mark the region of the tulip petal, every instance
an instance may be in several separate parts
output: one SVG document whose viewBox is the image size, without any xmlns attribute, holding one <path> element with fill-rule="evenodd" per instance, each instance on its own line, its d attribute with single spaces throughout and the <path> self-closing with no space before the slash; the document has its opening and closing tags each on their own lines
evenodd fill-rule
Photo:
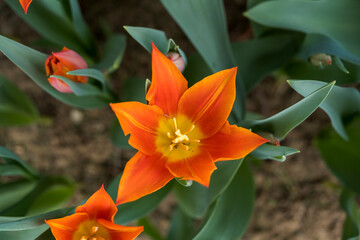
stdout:
<svg viewBox="0 0 360 240">
<path fill-rule="evenodd" d="M 106 228 L 107 228 L 111 240 L 132 240 L 136 238 L 143 230 L 143 227 L 131 227 L 119 225 L 109 221 L 102 219 L 98 219 L 98 222 Z"/>
<path fill-rule="evenodd" d="M 151 155 L 156 151 L 155 138 L 157 134 L 157 129 L 160 120 L 163 116 L 163 112 L 159 107 L 155 106 L 150 106 L 137 102 L 124 102 L 122 103 L 110 104 L 111 108 L 115 113 L 120 123 L 125 135 L 131 134 L 129 140 L 129 144 L 135 148 L 146 154 Z"/>
<path fill-rule="evenodd" d="M 201 146 L 202 150 L 209 152 L 214 160 L 217 161 L 239 159 L 244 157 L 255 149 L 262 144 L 269 141 L 263 138 L 247 129 L 239 127 L 235 125 L 230 125 L 227 121 L 226 124 L 222 127 L 218 133 L 207 139 L 201 140 Z"/>
<path fill-rule="evenodd" d="M 55 88 L 58 91 L 64 93 L 73 93 L 73 90 L 63 81 L 57 78 L 51 77 L 49 77 L 48 80 L 51 86 Z"/>
<path fill-rule="evenodd" d="M 84 222 L 88 220 L 89 220 L 89 215 L 86 213 L 75 213 L 75 214 L 61 218 L 58 219 L 46 220 L 45 221 L 50 227 L 53 234 L 56 239 L 57 240 L 66 240 L 73 239 L 73 235 L 77 230 L 79 225 Z"/>
<path fill-rule="evenodd" d="M 91 219 L 95 219 L 100 218 L 105 219 L 112 222 L 117 211 L 117 208 L 112 199 L 102 186 L 99 190 L 92 195 L 86 202 L 86 203 L 82 205 L 77 207 L 75 211 L 77 213 L 87 213 Z"/>
<path fill-rule="evenodd" d="M 224 125 L 231 111 L 235 98 L 235 81 L 237 68 L 231 68 L 233 69 L 224 70 L 207 77 L 194 85 L 186 91 L 180 99 L 178 112 L 188 117 L 191 122 L 197 126 L 199 126 L 205 138 L 212 136 Z"/>
<path fill-rule="evenodd" d="M 84 69 L 88 68 L 88 66 L 84 59 L 77 53 L 76 52 L 65 47 L 59 52 L 53 52 L 52 55 L 56 57 L 61 63 L 61 65 L 69 69 L 67 70 L 70 71 L 74 69 Z"/>
<path fill-rule="evenodd" d="M 32 0 L 19 0 L 21 5 L 25 12 L 26 15 L 28 10 L 30 3 L 31 5 Z"/>
<path fill-rule="evenodd" d="M 216 167 L 210 154 L 205 151 L 193 157 L 187 158 L 180 160 L 168 160 L 166 165 L 169 170 L 175 177 L 180 178 L 186 180 L 193 180 L 207 187 L 209 186 L 211 174 L 216 168 Z"/>
<path fill-rule="evenodd" d="M 156 191 L 167 184 L 174 177 L 168 170 L 165 166 L 165 159 L 158 155 L 149 156 L 139 152 L 127 163 L 120 181 L 118 192 L 117 200 L 117 204 L 121 204 L 127 202 L 133 201 L 148 194 L 152 193 Z"/>
<path fill-rule="evenodd" d="M 186 80 L 176 66 L 153 45 L 152 58 L 152 82 L 146 97 L 150 105 L 156 105 L 160 107 L 164 112 L 166 114 L 172 117 L 174 117 L 177 111 L 178 106 L 178 102 L 180 98 L 187 89 L 187 82 Z"/>
</svg>

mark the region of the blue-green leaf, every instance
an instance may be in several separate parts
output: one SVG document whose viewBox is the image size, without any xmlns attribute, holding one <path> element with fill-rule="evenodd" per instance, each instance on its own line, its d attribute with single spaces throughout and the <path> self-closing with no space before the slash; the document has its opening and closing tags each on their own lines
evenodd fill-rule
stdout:
<svg viewBox="0 0 360 240">
<path fill-rule="evenodd" d="M 54 0 L 37 0 L 32 2 L 27 15 L 24 14 L 24 11 L 18 1 L 9 0 L 5 0 L 6 2 L 16 13 L 19 16 L 36 31 L 49 41 L 59 46 L 59 48 L 66 46 L 84 56 L 93 56 L 96 48 L 92 45 L 91 47 L 88 41 L 84 41 L 80 35 L 76 31 L 72 19 L 66 12 L 64 7 L 60 1 Z"/>
<path fill-rule="evenodd" d="M 301 152 L 300 151 L 296 149 L 284 146 L 277 146 L 269 144 L 263 144 L 253 151 L 249 156 L 254 157 L 261 160 L 270 159 L 282 162 L 285 161 L 287 156 L 297 153 Z"/>
<path fill-rule="evenodd" d="M 18 89 L 16 85 L 15 85 L 0 75 L 0 125 L 10 126 L 13 125 L 19 125 L 28 124 L 40 120 L 39 114 L 34 104 L 23 92 Z"/>
<path fill-rule="evenodd" d="M 192 219 L 188 216 L 182 211 L 181 212 L 181 208 L 177 208 L 173 213 L 172 216 L 171 225 L 167 238 L 167 240 L 178 240 L 191 239 L 193 232 L 195 228 L 194 224 L 194 220 Z"/>
<path fill-rule="evenodd" d="M 195 236 L 194 240 L 219 239 L 219 240 L 238 239 L 244 234 L 252 215 L 255 197 L 255 188 L 252 173 L 245 161 L 237 172 L 231 183 L 219 198 L 215 204 L 209 216 L 205 219 L 206 221 L 199 233 Z"/>
<path fill-rule="evenodd" d="M 150 53 L 152 52 L 152 43 L 154 43 L 157 48 L 163 53 L 167 53 L 166 52 L 168 45 L 168 39 L 163 31 L 158 30 L 149 28 L 140 27 L 124 26 L 125 30 L 141 45 Z"/>
<path fill-rule="evenodd" d="M 223 193 L 230 183 L 235 175 L 242 162 L 242 158 L 241 160 L 228 161 L 224 162 L 217 162 L 216 165 L 218 169 L 212 174 L 209 189 L 195 182 L 189 187 L 185 187 L 179 184 L 175 185 L 174 191 L 179 203 L 180 208 L 189 216 L 195 218 L 202 218 L 209 206 Z"/>
<path fill-rule="evenodd" d="M 122 61 L 125 52 L 126 44 L 126 37 L 122 34 L 114 34 L 109 37 L 105 43 L 102 58 L 94 67 L 95 68 L 106 72 L 104 73 L 109 74 L 113 72 L 118 69 Z"/>
<path fill-rule="evenodd" d="M 360 94 L 358 90 L 354 88 L 347 88 L 336 86 L 334 86 L 332 90 L 324 101 L 320 106 L 328 115 L 330 117 L 332 125 L 334 128 L 344 139 L 348 140 L 347 134 L 345 130 L 344 121 L 348 117 L 357 113 L 360 113 Z M 290 86 L 303 96 L 306 96 L 317 89 L 326 85 L 325 82 L 306 80 L 299 80 L 295 81 L 291 80 L 289 82 Z"/>
<path fill-rule="evenodd" d="M 357 25 L 360 21 L 360 15 L 357 13 L 360 8 L 360 2 L 356 0 L 323 0 L 319 1 L 307 0 L 296 0 L 290 1 L 278 0 L 276 1 L 267 1 L 257 5 L 249 10 L 245 15 L 254 21 L 263 25 L 273 27 L 298 31 L 306 33 L 312 33 L 321 34 L 335 40 L 339 43 L 349 52 L 360 58 L 360 49 L 358 46 L 360 39 L 360 30 Z"/>
<path fill-rule="evenodd" d="M 348 134 L 349 140 L 347 141 L 340 137 L 336 132 L 331 129 L 324 130 L 316 139 L 316 144 L 326 164 L 331 171 L 338 179 L 342 184 L 351 190 L 359 194 L 360 194 L 360 157 L 359 153 L 360 139 L 360 123 L 359 116 L 351 121 L 346 127 L 346 131 Z"/>
<path fill-rule="evenodd" d="M 351 191 L 345 188 L 343 188 L 340 198 L 340 204 L 342 208 L 345 212 L 346 213 L 346 217 L 343 228 L 342 240 L 358 240 L 359 238 L 359 230 L 360 222 L 358 209 L 356 199 L 355 200 L 356 195 Z"/>
<path fill-rule="evenodd" d="M 301 123 L 318 108 L 321 103 L 325 100 L 335 83 L 336 82 L 332 82 L 318 89 L 297 103 L 277 114 L 273 116 L 266 119 L 247 122 L 243 124 L 245 127 L 250 128 L 254 131 L 263 131 L 273 133 L 276 138 L 280 139 L 284 139 L 287 134 L 293 129 Z"/>
</svg>

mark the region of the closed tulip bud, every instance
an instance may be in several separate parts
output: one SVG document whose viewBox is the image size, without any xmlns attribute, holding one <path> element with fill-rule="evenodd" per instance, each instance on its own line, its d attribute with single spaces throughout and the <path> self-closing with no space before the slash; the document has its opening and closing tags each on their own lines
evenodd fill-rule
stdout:
<svg viewBox="0 0 360 240">
<path fill-rule="evenodd" d="M 327 66 L 332 64 L 332 59 L 330 55 L 323 53 L 319 53 L 311 56 L 310 59 L 311 64 L 318 67 L 322 67 Z"/>
<path fill-rule="evenodd" d="M 185 67 L 185 61 L 183 57 L 181 57 L 181 55 L 179 53 L 175 52 L 169 52 L 167 55 L 166 53 L 166 57 L 171 60 L 180 71 L 180 72 L 184 72 L 183 71 Z"/>
<path fill-rule="evenodd" d="M 61 52 L 52 53 L 47 59 L 45 63 L 45 67 L 47 76 L 53 75 L 57 75 L 65 77 L 75 82 L 82 83 L 87 83 L 89 77 L 78 76 L 72 75 L 68 75 L 67 72 L 80 69 L 84 69 L 88 68 L 88 66 L 84 59 L 80 55 L 73 51 L 64 47 Z M 60 92 L 67 93 L 73 93 L 72 89 L 63 81 L 59 79 L 53 77 L 49 77 L 48 80 L 51 86 L 52 86 Z"/>
</svg>

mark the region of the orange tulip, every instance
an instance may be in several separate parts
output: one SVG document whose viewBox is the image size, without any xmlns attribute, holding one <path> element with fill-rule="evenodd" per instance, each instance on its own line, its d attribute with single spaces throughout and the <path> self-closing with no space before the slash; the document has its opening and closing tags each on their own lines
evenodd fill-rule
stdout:
<svg viewBox="0 0 360 240">
<path fill-rule="evenodd" d="M 65 77 L 75 82 L 82 83 L 87 83 L 89 77 L 78 76 L 72 75 L 68 75 L 67 72 L 80 69 L 84 69 L 88 68 L 88 66 L 84 59 L 80 55 L 73 51 L 64 47 L 61 52 L 52 53 L 47 59 L 45 63 L 45 67 L 47 76 L 52 75 L 57 75 Z M 73 93 L 72 89 L 63 81 L 59 79 L 53 77 L 49 77 L 48 80 L 50 84 L 60 92 L 67 93 Z"/>
<path fill-rule="evenodd" d="M 25 14 L 27 14 L 27 10 L 28 10 L 30 3 L 31 5 L 32 0 L 19 0 L 21 5 L 25 12 Z"/>
<path fill-rule="evenodd" d="M 235 68 L 224 70 L 207 77 L 188 89 L 187 82 L 177 67 L 153 45 L 152 58 L 152 82 L 146 97 L 149 105 L 136 102 L 129 102 L 110 104 L 126 135 L 131 134 L 129 144 L 140 151 L 128 162 L 124 170 L 118 189 L 117 204 L 135 200 L 159 189 L 175 177 L 185 180 L 193 180 L 205 186 L 209 186 L 211 174 L 216 168 L 214 162 L 218 161 L 239 159 L 245 156 L 267 140 L 246 129 L 229 124 L 227 120 L 232 108 L 235 98 L 235 81 L 237 69 Z"/>
<path fill-rule="evenodd" d="M 85 204 L 77 207 L 74 214 L 59 219 L 45 220 L 45 222 L 49 225 L 56 240 L 130 240 L 134 239 L 143 231 L 143 227 L 132 227 L 122 226 L 114 223 L 114 217 L 117 211 L 115 204 L 102 186 L 102 187 L 89 198 Z"/>
</svg>

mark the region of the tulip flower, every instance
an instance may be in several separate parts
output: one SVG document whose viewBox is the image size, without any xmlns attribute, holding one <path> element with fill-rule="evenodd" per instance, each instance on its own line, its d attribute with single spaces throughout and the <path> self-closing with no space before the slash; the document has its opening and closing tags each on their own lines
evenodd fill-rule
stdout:
<svg viewBox="0 0 360 240">
<path fill-rule="evenodd" d="M 241 159 L 267 140 L 246 129 L 229 124 L 227 120 L 232 108 L 235 98 L 235 81 L 237 69 L 235 68 L 224 70 L 207 77 L 189 88 L 185 79 L 176 66 L 153 45 L 152 58 L 152 82 L 146 96 L 149 105 L 136 102 L 128 102 L 111 104 L 125 134 L 130 134 L 129 144 L 139 150 L 133 158 L 129 160 L 124 170 L 118 189 L 117 204 L 132 201 L 158 190 L 175 177 L 184 180 L 193 180 L 207 187 L 209 186 L 211 175 L 216 168 L 214 161 Z"/>
<path fill-rule="evenodd" d="M 103 187 L 103 186 L 89 198 L 85 204 L 77 207 L 74 214 L 72 215 L 57 219 L 45 220 L 45 222 L 49 225 L 56 240 L 70 240 L 74 239 L 81 240 L 130 240 L 134 239 L 143 231 L 143 227 L 132 227 L 122 226 L 114 223 L 114 217 L 118 209 Z"/>
<path fill-rule="evenodd" d="M 57 75 L 65 77 L 75 82 L 82 83 L 87 83 L 89 77 L 70 75 L 68 75 L 67 72 L 80 69 L 84 69 L 88 68 L 88 66 L 84 59 L 80 55 L 73 51 L 64 47 L 61 52 L 52 53 L 47 59 L 45 63 L 45 67 L 47 76 L 53 75 Z M 60 92 L 67 93 L 73 93 L 72 89 L 63 81 L 59 79 L 53 77 L 49 77 L 48 80 L 51 85 Z"/>
<path fill-rule="evenodd" d="M 27 10 L 28 10 L 30 3 L 31 5 L 32 0 L 19 0 L 20 3 L 25 12 L 25 14 L 27 14 Z"/>
</svg>

